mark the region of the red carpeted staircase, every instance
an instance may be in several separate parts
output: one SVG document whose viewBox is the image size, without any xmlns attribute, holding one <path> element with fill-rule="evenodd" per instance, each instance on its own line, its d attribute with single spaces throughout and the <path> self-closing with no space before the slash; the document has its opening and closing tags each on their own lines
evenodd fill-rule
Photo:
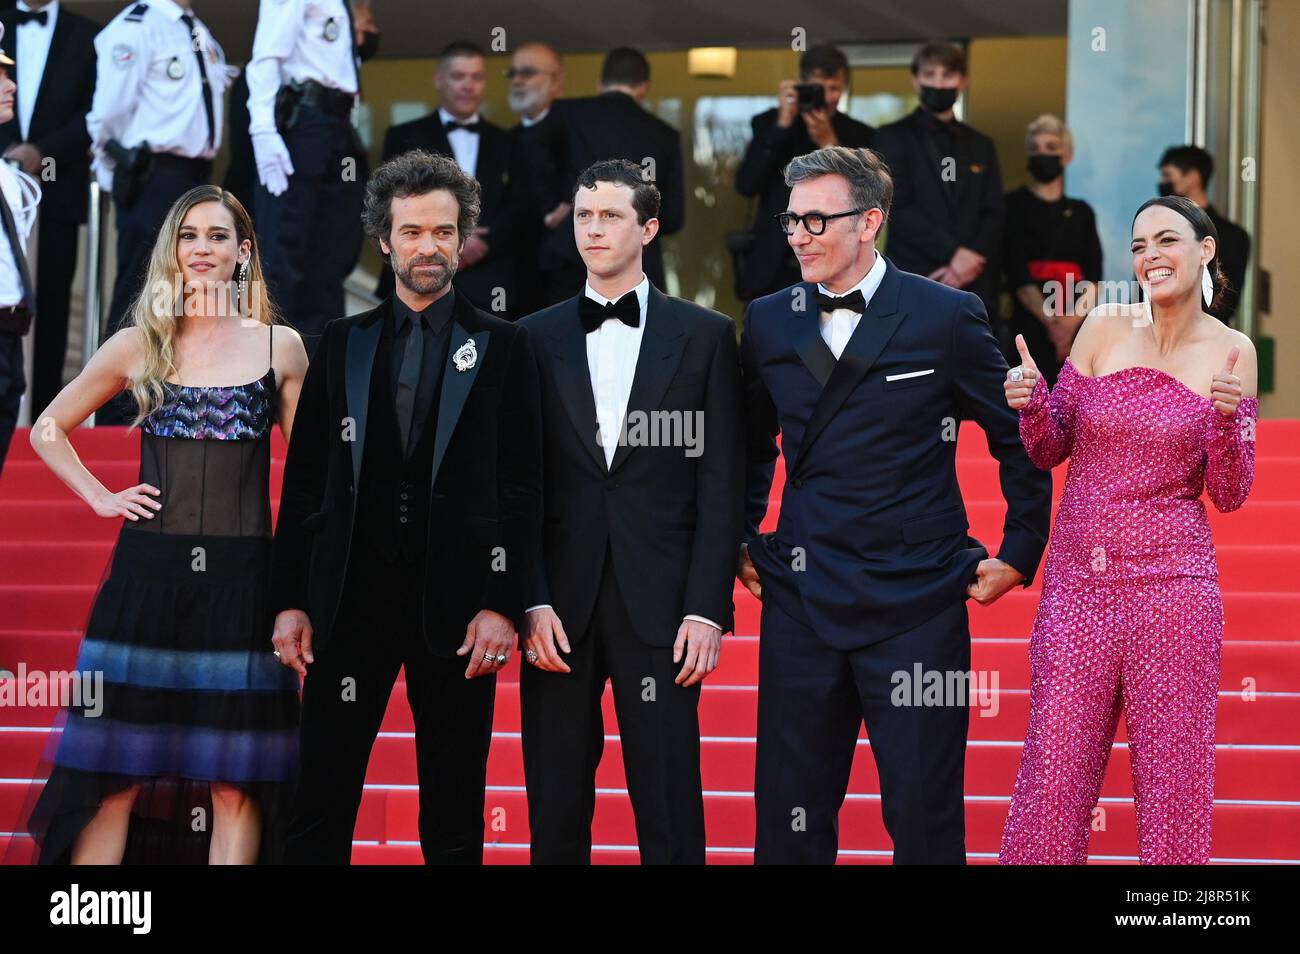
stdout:
<svg viewBox="0 0 1300 954">
<path fill-rule="evenodd" d="M 1218 760 L 1213 855 L 1220 862 L 1300 862 L 1300 420 L 1260 422 L 1256 487 L 1245 509 L 1231 515 L 1210 510 L 1220 564 L 1227 619 L 1218 724 Z M 0 671 L 71 669 L 87 612 L 117 531 L 117 522 L 98 518 L 45 469 L 19 431 L 0 482 Z M 974 669 L 997 675 L 996 711 L 972 712 L 966 776 L 967 842 L 971 862 L 995 860 L 1027 722 L 1030 680 L 1026 643 L 1039 593 L 1038 583 L 985 609 L 970 603 Z M 758 604 L 737 588 L 737 636 L 726 638 L 720 667 L 705 684 L 702 695 L 703 773 L 710 863 L 749 863 L 753 836 L 752 798 L 758 649 Z M 354 841 L 353 861 L 360 863 L 418 863 L 417 798 L 411 715 L 399 680 L 373 753 Z M 527 862 L 529 836 L 520 749 L 517 654 L 499 679 L 486 815 L 487 861 L 497 863 Z M 0 855 L 20 823 L 19 812 L 55 715 L 50 709 L 0 706 Z M 605 701 L 607 744 L 599 774 L 594 839 L 597 862 L 636 862 L 635 830 L 625 788 L 616 722 L 608 692 Z M 888 862 L 892 851 L 880 817 L 877 776 L 864 733 L 841 821 L 841 862 Z M 973 534 L 996 554 L 1004 509 L 994 463 L 977 428 L 965 424 L 959 444 L 959 473 Z M 1090 842 L 1093 861 L 1136 861 L 1136 838 L 1128 755 L 1122 722 L 1101 798 L 1107 824 Z M 112 489 L 120 489 L 136 481 L 139 441 L 118 427 L 76 431 L 72 442 L 89 468 Z M 277 432 L 272 492 L 278 494 L 284 447 Z M 766 529 L 773 528 L 782 475 L 779 469 Z M 1058 497 L 1064 468 L 1056 472 Z"/>
</svg>

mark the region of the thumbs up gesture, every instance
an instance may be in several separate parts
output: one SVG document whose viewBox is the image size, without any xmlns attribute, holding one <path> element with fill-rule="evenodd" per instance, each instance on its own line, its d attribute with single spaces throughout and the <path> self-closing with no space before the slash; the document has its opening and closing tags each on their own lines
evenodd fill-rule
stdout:
<svg viewBox="0 0 1300 954">
<path fill-rule="evenodd" d="M 1217 410 L 1226 416 L 1230 416 L 1236 411 L 1242 395 L 1241 379 L 1232 372 L 1241 354 L 1240 347 L 1235 346 L 1230 349 L 1223 368 L 1213 376 L 1211 398 Z"/>
<path fill-rule="evenodd" d="M 1016 346 L 1021 358 L 1021 364 L 1009 370 L 1004 386 L 1008 405 L 1015 410 L 1019 410 L 1028 404 L 1039 376 L 1037 366 L 1030 354 L 1023 335 L 1018 334 L 1015 340 Z"/>
</svg>

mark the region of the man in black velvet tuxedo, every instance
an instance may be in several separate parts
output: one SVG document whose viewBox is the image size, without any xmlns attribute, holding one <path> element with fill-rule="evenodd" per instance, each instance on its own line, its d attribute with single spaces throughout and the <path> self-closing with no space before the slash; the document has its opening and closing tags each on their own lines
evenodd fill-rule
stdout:
<svg viewBox="0 0 1300 954">
<path fill-rule="evenodd" d="M 742 551 L 741 578 L 762 601 L 755 797 L 757 863 L 834 863 L 838 847 L 838 817 L 864 719 L 880 780 L 881 809 L 897 863 L 965 863 L 963 773 L 970 698 L 963 692 L 918 705 L 921 687 L 899 695 L 900 677 L 952 685 L 971 669 L 967 597 L 987 606 L 1016 584 L 1030 584 L 1047 542 L 1052 479 L 1029 461 L 1001 391 L 1007 368 L 978 297 L 901 270 L 874 251 L 893 193 L 889 170 L 872 150 L 833 146 L 796 158 L 785 169 L 791 204 L 780 223 L 799 261 L 805 281 L 749 305 L 741 350 L 747 417 L 746 544 Z M 997 559 L 967 533 L 968 523 L 955 468 L 957 423 L 965 416 L 978 422 L 998 463 L 1007 514 Z M 773 477 L 779 431 L 787 473 L 776 532 L 759 534 Z"/>
<path fill-rule="evenodd" d="M 300 744 L 301 774 L 285 853 L 289 862 L 347 863 L 370 750 L 401 665 L 414 718 L 420 791 L 419 833 L 426 863 L 481 863 L 484 795 L 496 673 L 507 660 L 526 604 L 527 572 L 539 541 L 541 514 L 539 386 L 525 330 L 477 310 L 449 284 L 479 210 L 479 185 L 451 159 L 414 150 L 380 166 L 368 183 L 362 223 L 397 273 L 396 294 L 370 312 L 329 323 L 303 383 L 286 464 L 273 558 L 274 645 L 282 661 L 305 676 Z"/>
<path fill-rule="evenodd" d="M 659 194 L 636 163 L 607 159 L 581 172 L 573 195 L 573 233 L 588 269 L 584 292 L 525 319 L 540 372 L 544 443 L 544 516 L 542 544 L 531 585 L 521 686 L 522 736 L 533 863 L 589 863 L 596 774 L 604 739 L 601 699 L 607 679 L 612 685 L 624 765 L 642 863 L 704 863 L 705 849 L 698 710 L 701 681 L 717 666 L 722 634 L 732 628 L 734 567 L 742 520 L 743 432 L 737 347 L 732 319 L 654 289 L 643 272 L 642 251 L 656 234 Z"/>
<path fill-rule="evenodd" d="M 478 180 L 481 190 L 481 213 L 474 234 L 467 237 L 454 285 L 477 307 L 502 317 L 521 317 L 514 303 L 514 208 L 510 185 L 510 143 L 506 130 L 482 118 L 480 110 L 486 88 L 487 76 L 483 50 L 471 43 L 459 41 L 449 45 L 441 52 L 435 82 L 440 101 L 438 109 L 425 117 L 390 127 L 384 136 L 383 161 L 414 148 L 453 158 L 466 173 Z M 392 294 L 393 280 L 391 268 L 384 266 L 377 291 L 382 297 Z"/>
</svg>

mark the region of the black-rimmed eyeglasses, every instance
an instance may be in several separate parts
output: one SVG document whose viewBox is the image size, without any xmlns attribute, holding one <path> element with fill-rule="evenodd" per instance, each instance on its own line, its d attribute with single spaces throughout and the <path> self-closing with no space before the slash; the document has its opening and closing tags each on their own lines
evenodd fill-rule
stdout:
<svg viewBox="0 0 1300 954">
<path fill-rule="evenodd" d="M 808 233 L 812 235 L 820 235 L 824 233 L 827 223 L 831 220 L 859 214 L 864 210 L 855 208 L 846 211 L 830 214 L 811 212 L 801 215 L 790 212 L 779 213 L 774 216 L 782 232 L 787 236 L 793 234 L 795 225 L 801 222 Z"/>
</svg>

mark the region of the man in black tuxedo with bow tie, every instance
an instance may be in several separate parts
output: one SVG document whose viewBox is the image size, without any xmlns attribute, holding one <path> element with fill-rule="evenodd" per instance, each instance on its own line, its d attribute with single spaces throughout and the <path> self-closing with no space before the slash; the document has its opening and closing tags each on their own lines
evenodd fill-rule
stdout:
<svg viewBox="0 0 1300 954">
<path fill-rule="evenodd" d="M 93 99 L 95 83 L 95 38 L 100 26 L 48 0 L 31 0 L 0 12 L 6 48 L 16 64 L 9 67 L 10 78 L 25 80 L 17 91 L 13 119 L 0 125 L 0 151 L 39 182 L 42 190 L 37 235 L 35 290 L 42 314 L 34 329 L 31 407 L 36 415 L 52 401 L 62 387 L 71 305 L 71 290 L 78 258 L 77 238 L 80 224 L 86 221 L 90 139 L 85 124 Z"/>
<path fill-rule="evenodd" d="M 1052 479 L 1029 461 L 1001 391 L 1007 368 L 978 297 L 902 271 L 874 251 L 893 194 L 889 170 L 872 150 L 832 146 L 795 158 L 785 169 L 791 199 L 779 222 L 801 266 L 804 282 L 754 301 L 747 310 L 741 351 L 747 416 L 746 544 L 742 551 L 741 578 L 762 604 L 755 792 L 755 863 L 834 863 L 838 847 L 838 819 L 863 721 L 879 775 L 882 817 L 894 844 L 894 863 L 965 863 L 963 772 L 970 699 L 960 690 L 931 699 L 932 680 L 951 688 L 971 670 L 967 597 L 987 606 L 1012 587 L 1031 582 L 1047 541 Z M 955 467 L 957 424 L 965 416 L 978 422 L 998 463 L 1007 513 L 997 559 L 969 534 Z M 759 535 L 778 453 L 777 432 L 787 475 L 776 532 Z"/>
<path fill-rule="evenodd" d="M 541 516 L 540 425 L 535 367 L 523 329 L 479 311 L 450 286 L 459 255 L 478 218 L 478 185 L 450 159 L 413 150 L 382 165 L 368 182 L 363 223 L 397 272 L 397 293 L 370 312 L 329 323 L 304 381 L 289 446 L 273 555 L 273 603 L 277 614 L 273 642 L 282 662 L 305 676 L 300 743 L 301 773 L 286 845 L 287 862 L 347 863 L 370 750 L 401 666 L 415 725 L 420 792 L 419 833 L 426 863 L 478 863 L 482 861 L 484 795 L 496 673 L 506 663 L 526 604 L 528 569 L 538 543 Z"/>
<path fill-rule="evenodd" d="M 482 212 L 474 234 L 466 238 L 466 244 L 454 285 L 477 307 L 501 317 L 515 318 L 521 315 L 514 303 L 513 223 L 514 207 L 511 197 L 509 173 L 511 162 L 508 132 L 480 116 L 487 80 L 484 52 L 473 43 L 459 41 L 448 45 L 441 53 L 435 83 L 441 101 L 437 110 L 425 117 L 391 127 L 384 136 L 383 161 L 413 148 L 451 157 L 465 172 L 478 180 L 481 188 Z M 391 294 L 393 283 L 392 270 L 385 265 L 377 292 L 382 296 Z"/>
<path fill-rule="evenodd" d="M 532 863 L 590 863 L 596 772 L 603 748 L 602 693 L 611 681 L 624 765 L 642 863 L 704 863 L 705 847 L 698 713 L 700 683 L 718 664 L 722 634 L 732 628 L 734 557 L 740 539 L 743 458 L 738 356 L 732 320 L 691 303 L 666 296 L 651 286 L 643 270 L 642 251 L 656 234 L 659 194 L 636 163 L 608 159 L 581 172 L 573 196 L 573 234 L 588 270 L 584 292 L 525 319 L 542 383 L 544 506 L 542 542 L 531 585 L 521 688 L 523 751 L 528 794 Z"/>
</svg>

